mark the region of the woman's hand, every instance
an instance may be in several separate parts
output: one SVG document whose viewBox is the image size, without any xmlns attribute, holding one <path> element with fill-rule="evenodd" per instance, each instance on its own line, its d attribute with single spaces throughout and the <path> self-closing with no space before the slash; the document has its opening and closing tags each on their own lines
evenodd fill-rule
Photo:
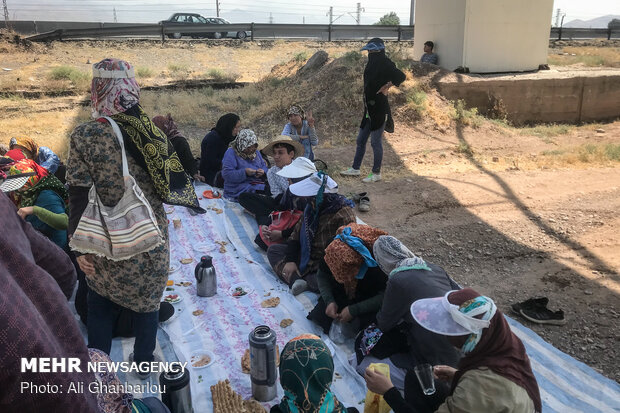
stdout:
<svg viewBox="0 0 620 413">
<path fill-rule="evenodd" d="M 284 278 L 287 282 L 295 273 L 300 276 L 299 270 L 296 263 L 294 262 L 287 262 L 284 266 L 282 270 L 282 274 Z"/>
<path fill-rule="evenodd" d="M 387 95 L 388 90 L 393 86 L 392 82 L 390 81 L 385 84 L 385 85 L 381 87 L 377 93 L 378 94 L 382 94 Z"/>
<path fill-rule="evenodd" d="M 205 178 L 201 175 L 197 173 L 198 174 L 194 174 L 193 177 L 196 180 L 201 182 L 205 182 Z"/>
<path fill-rule="evenodd" d="M 333 302 L 329 304 L 328 304 L 325 310 L 325 314 L 329 317 L 333 319 L 337 319 L 338 317 L 338 308 L 337 303 Z"/>
<path fill-rule="evenodd" d="M 85 255 L 79 256 L 76 259 L 78 264 L 80 268 L 86 275 L 93 276 L 95 275 L 95 268 L 92 262 L 92 256 L 89 254 Z"/>
<path fill-rule="evenodd" d="M 441 380 L 445 381 L 449 383 L 452 382 L 452 381 L 457 370 L 457 369 L 454 368 L 449 366 L 443 365 L 438 365 L 433 368 L 434 377 Z"/>
<path fill-rule="evenodd" d="M 245 172 L 247 176 L 252 176 L 256 175 L 256 173 L 257 171 L 251 168 L 245 168 Z"/>
<path fill-rule="evenodd" d="M 283 240 L 282 231 L 280 230 L 272 230 L 270 231 L 269 240 L 272 242 L 280 242 Z"/>
<path fill-rule="evenodd" d="M 313 118 L 312 111 L 310 110 L 308 110 L 306 119 L 310 128 L 314 128 L 315 123 L 315 119 Z"/>
<path fill-rule="evenodd" d="M 353 318 L 353 317 L 350 313 L 348 306 L 341 311 L 338 317 L 342 322 L 350 322 Z"/>
<path fill-rule="evenodd" d="M 32 206 L 28 206 L 30 207 L 23 207 L 18 210 L 17 213 L 22 219 L 24 219 L 28 216 L 33 214 L 34 212 L 34 207 Z"/>
<path fill-rule="evenodd" d="M 369 367 L 365 371 L 364 378 L 366 381 L 368 390 L 380 395 L 384 395 L 387 391 L 394 387 L 389 377 L 387 377 L 379 372 L 375 372 L 373 368 Z"/>
<path fill-rule="evenodd" d="M 255 172 L 255 176 L 257 177 L 261 177 L 265 175 L 265 171 L 262 169 L 257 169 Z"/>
</svg>

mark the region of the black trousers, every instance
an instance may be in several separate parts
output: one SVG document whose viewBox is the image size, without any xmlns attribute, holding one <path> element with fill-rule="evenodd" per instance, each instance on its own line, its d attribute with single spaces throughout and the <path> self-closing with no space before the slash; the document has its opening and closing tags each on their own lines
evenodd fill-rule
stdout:
<svg viewBox="0 0 620 413">
<path fill-rule="evenodd" d="M 267 195 L 256 193 L 247 192 L 239 195 L 238 200 L 239 204 L 254 215 L 259 226 L 264 225 L 270 225 L 271 221 L 269 217 L 270 213 L 278 209 L 279 201 Z"/>
</svg>

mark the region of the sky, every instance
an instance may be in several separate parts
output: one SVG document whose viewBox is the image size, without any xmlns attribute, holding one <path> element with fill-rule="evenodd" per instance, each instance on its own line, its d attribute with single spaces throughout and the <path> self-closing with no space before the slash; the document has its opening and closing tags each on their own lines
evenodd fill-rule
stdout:
<svg viewBox="0 0 620 413">
<path fill-rule="evenodd" d="M 115 8 L 117 21 L 124 23 L 154 23 L 167 18 L 174 12 L 193 12 L 208 16 L 216 16 L 215 0 L 20 0 L 7 0 L 10 18 L 14 20 L 51 20 L 113 22 Z M 328 14 L 330 5 L 334 7 L 333 14 L 335 24 L 356 24 L 355 16 L 358 1 L 335 0 L 220 0 L 220 15 L 234 23 L 243 23 L 247 22 L 266 23 L 290 23 L 325 24 L 329 22 Z M 554 0 L 554 16 L 558 8 L 566 14 L 565 23 L 575 19 L 587 20 L 609 14 L 620 15 L 620 0 Z M 389 0 L 375 1 L 359 0 L 361 4 L 361 24 L 373 24 L 384 14 L 394 11 L 400 18 L 402 24 L 408 24 L 411 0 Z"/>
</svg>

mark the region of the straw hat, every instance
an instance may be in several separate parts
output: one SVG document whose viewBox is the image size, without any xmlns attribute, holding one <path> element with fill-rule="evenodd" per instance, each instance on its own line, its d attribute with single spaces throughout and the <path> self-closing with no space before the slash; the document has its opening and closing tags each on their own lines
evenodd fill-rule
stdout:
<svg viewBox="0 0 620 413">
<path fill-rule="evenodd" d="M 273 156 L 273 146 L 279 143 L 287 144 L 293 147 L 295 151 L 295 158 L 299 157 L 304 155 L 305 151 L 304 146 L 300 142 L 293 140 L 290 136 L 286 135 L 280 135 L 270 142 L 263 147 L 261 151 L 266 155 Z"/>
</svg>

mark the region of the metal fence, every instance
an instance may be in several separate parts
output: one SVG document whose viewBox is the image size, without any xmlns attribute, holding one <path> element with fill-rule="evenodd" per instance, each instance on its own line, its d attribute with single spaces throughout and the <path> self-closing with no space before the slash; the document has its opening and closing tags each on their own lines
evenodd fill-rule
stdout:
<svg viewBox="0 0 620 413">
<path fill-rule="evenodd" d="M 375 37 L 380 37 L 391 40 L 412 40 L 414 35 L 414 26 L 349 25 L 333 25 L 267 24 L 251 23 L 220 25 L 200 25 L 192 24 L 172 26 L 165 26 L 158 24 L 140 24 L 40 21 L 9 21 L 10 27 L 18 33 L 26 35 L 34 35 L 29 40 L 40 41 L 80 38 L 115 37 L 115 36 L 148 37 L 158 36 L 164 41 L 169 34 L 181 32 L 185 33 L 224 32 L 234 33 L 242 31 L 247 32 L 250 39 L 272 39 L 276 38 L 293 39 L 310 39 L 327 41 L 338 40 L 363 40 Z M 595 39 L 599 38 L 616 39 L 620 38 L 620 29 L 587 29 L 565 28 L 550 28 L 550 39 L 554 40 L 571 39 Z M 0 22 L 0 28 L 5 27 L 5 22 Z"/>
<path fill-rule="evenodd" d="M 274 24 L 264 24 L 252 23 L 221 25 L 200 25 L 192 24 L 169 26 L 157 24 L 130 24 L 108 23 L 66 22 L 22 21 L 9 22 L 10 27 L 19 34 L 33 34 L 28 40 L 41 41 L 80 38 L 109 37 L 120 36 L 143 37 L 159 36 L 164 40 L 172 33 L 186 33 L 225 32 L 234 33 L 242 31 L 247 32 L 250 39 L 270 39 L 279 38 L 294 39 L 298 38 L 330 41 L 335 40 L 360 40 L 378 37 L 394 40 L 413 40 L 413 26 L 348 25 Z M 0 22 L 0 28 L 5 26 L 4 22 Z"/>
</svg>

